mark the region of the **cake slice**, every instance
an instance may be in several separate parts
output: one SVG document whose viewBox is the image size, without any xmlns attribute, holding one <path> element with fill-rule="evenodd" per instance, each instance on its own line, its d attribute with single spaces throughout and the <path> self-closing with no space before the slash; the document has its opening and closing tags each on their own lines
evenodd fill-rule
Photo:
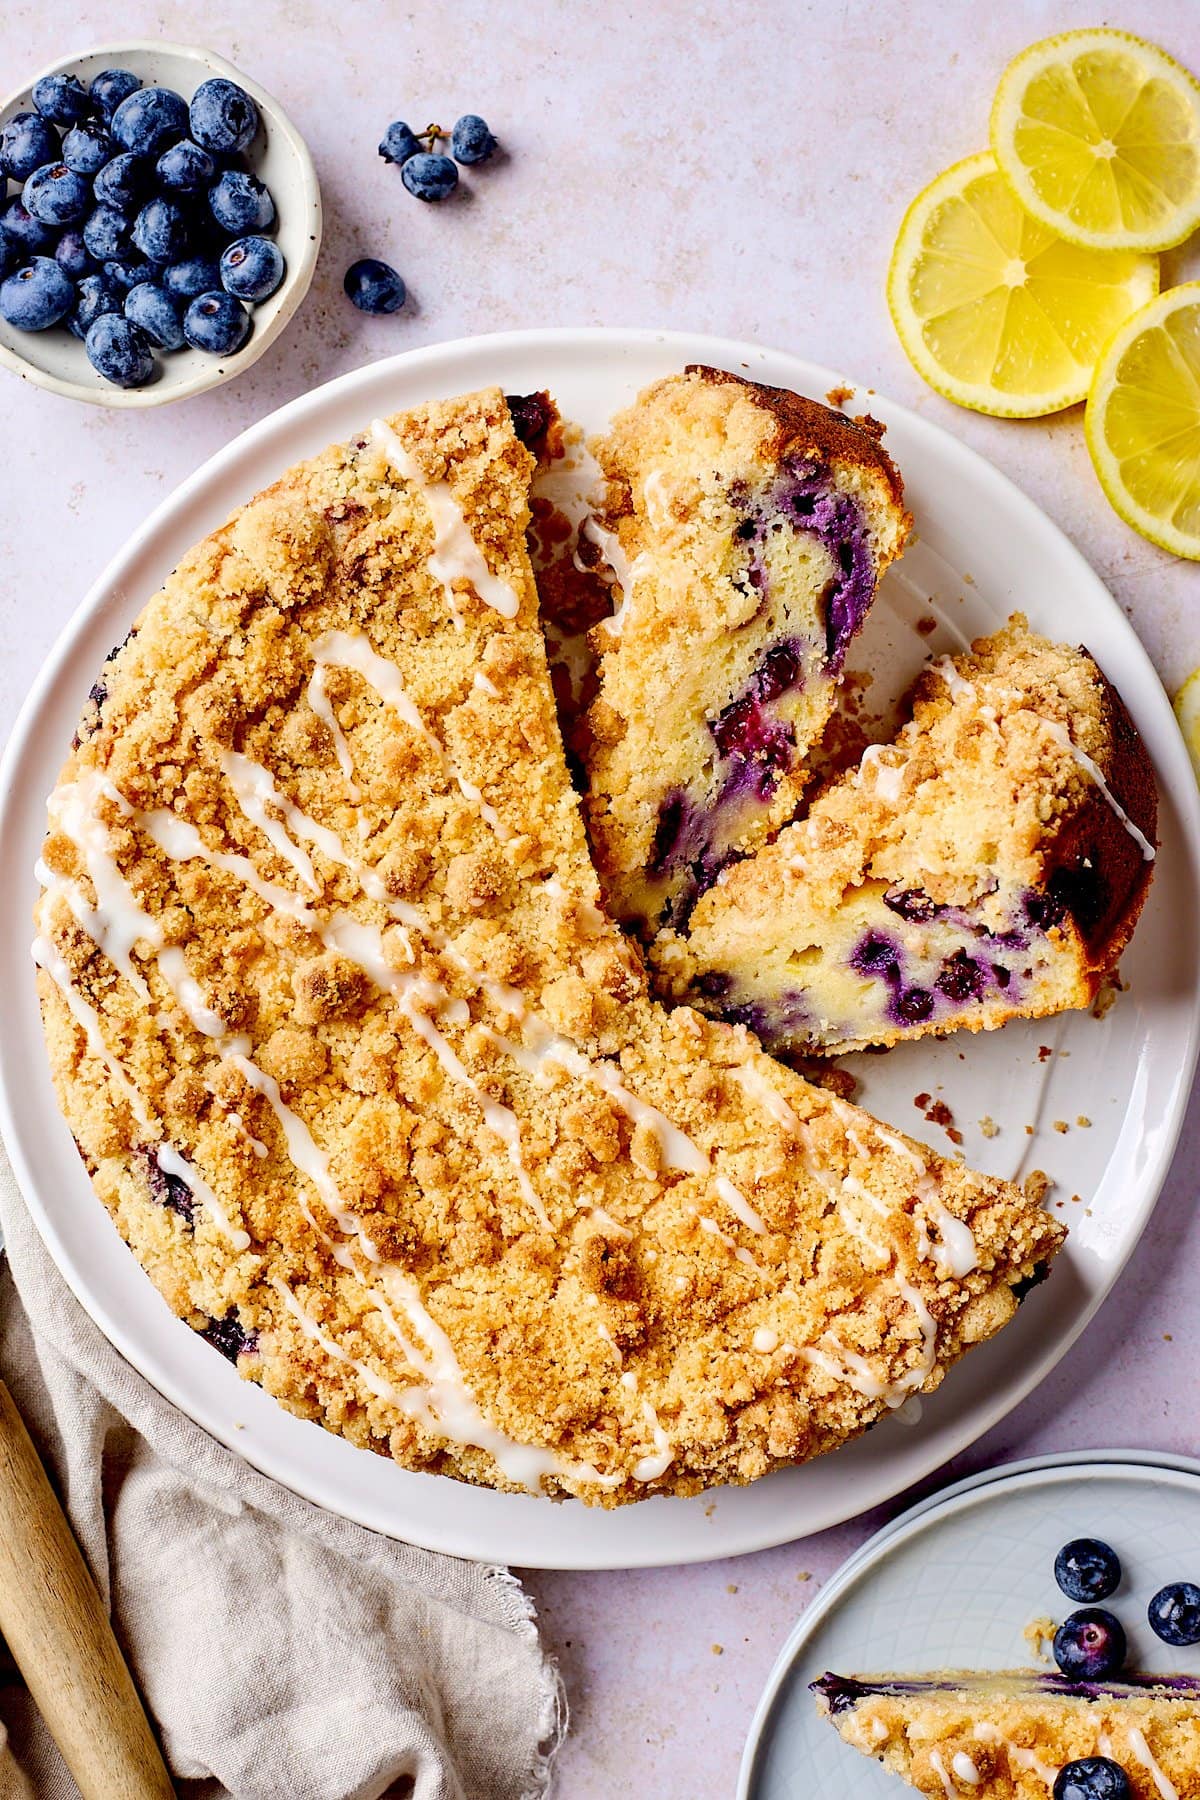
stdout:
<svg viewBox="0 0 1200 1800">
<path fill-rule="evenodd" d="M 1091 1005 L 1135 926 L 1152 874 L 1157 801 L 1149 756 L 1119 697 L 1085 650 L 1058 645 L 1032 633 L 1018 614 L 1007 629 L 976 643 L 970 653 L 933 662 L 917 684 L 912 717 L 891 745 L 874 745 L 815 801 L 806 820 L 792 824 L 758 854 L 731 867 L 696 907 L 688 934 L 663 932 L 650 952 L 666 990 L 716 1016 L 748 1024 L 774 1052 L 839 1051 L 961 1028 L 990 1029 L 1013 1017 L 1034 1017 Z"/>
<path fill-rule="evenodd" d="M 412 1469 L 608 1504 L 753 1478 L 832 1448 L 940 1379 L 959 1353 L 999 1331 L 1063 1240 L 1063 1228 L 1018 1188 L 947 1162 L 769 1061 L 744 1031 L 652 1002 L 637 952 L 604 913 L 560 739 L 524 535 L 532 463 L 501 394 L 490 391 L 401 413 L 289 472 L 183 558 L 95 687 L 49 808 L 35 951 L 46 1036 L 60 1101 L 101 1199 L 172 1309 L 292 1410 Z"/>
<path fill-rule="evenodd" d="M 856 423 L 812 401 L 710 368 L 693 367 L 646 390 L 594 448 L 608 483 L 606 502 L 586 528 L 619 578 L 621 601 L 614 615 L 596 628 L 601 690 L 588 715 L 588 823 L 609 911 L 646 932 L 665 922 L 681 927 L 734 850 L 751 846 L 792 814 L 805 779 L 806 757 L 829 717 L 848 645 L 863 621 L 882 573 L 902 548 L 911 523 L 902 503 L 902 481 L 867 420 Z"/>
<path fill-rule="evenodd" d="M 847 1744 L 873 1758 L 931 1800 L 1047 1800 L 1067 1765 L 1103 1758 L 1124 1773 L 1132 1800 L 1196 1800 L 1200 1793 L 1200 1680 L 1185 1676 L 1136 1676 L 1113 1682 L 1076 1684 L 1061 1676 L 1020 1671 L 989 1674 L 950 1671 L 918 1676 L 825 1676 L 812 1684 L 818 1706 Z M 1119 1794 L 1120 1783 L 1068 1788 L 1070 1800 Z"/>
</svg>

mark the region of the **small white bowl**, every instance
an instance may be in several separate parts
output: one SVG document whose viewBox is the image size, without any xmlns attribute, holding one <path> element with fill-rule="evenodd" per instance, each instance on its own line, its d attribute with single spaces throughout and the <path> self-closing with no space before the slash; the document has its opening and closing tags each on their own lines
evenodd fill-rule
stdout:
<svg viewBox="0 0 1200 1800">
<path fill-rule="evenodd" d="M 216 75 L 235 81 L 253 98 L 260 112 L 260 128 L 245 155 L 250 166 L 271 190 L 279 217 L 274 236 L 287 262 L 283 284 L 269 299 L 251 308 L 252 330 L 244 345 L 231 356 L 218 356 L 186 347 L 170 353 L 156 352 L 157 374 L 145 387 L 124 390 L 104 380 L 89 364 L 83 343 L 60 325 L 41 332 L 20 332 L 0 319 L 0 363 L 29 381 L 57 393 L 93 404 L 123 408 L 154 406 L 209 390 L 236 376 L 258 359 L 286 326 L 310 285 L 321 239 L 322 213 L 319 185 L 307 147 L 276 99 L 220 56 L 198 48 L 152 40 L 135 40 L 56 60 L 0 105 L 0 126 L 18 111 L 30 109 L 32 84 L 46 74 L 73 73 L 86 85 L 105 68 L 123 67 L 140 77 L 144 84 L 171 87 L 189 101 L 202 82 Z"/>
</svg>

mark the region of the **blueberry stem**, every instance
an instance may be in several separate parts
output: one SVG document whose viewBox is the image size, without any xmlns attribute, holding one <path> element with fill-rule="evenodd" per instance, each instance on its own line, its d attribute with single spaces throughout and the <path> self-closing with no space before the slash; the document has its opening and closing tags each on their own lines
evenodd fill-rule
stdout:
<svg viewBox="0 0 1200 1800">
<path fill-rule="evenodd" d="M 430 123 L 422 133 L 416 134 L 420 142 L 428 141 L 430 151 L 434 152 L 438 141 L 447 139 L 451 134 L 437 123 Z"/>
</svg>

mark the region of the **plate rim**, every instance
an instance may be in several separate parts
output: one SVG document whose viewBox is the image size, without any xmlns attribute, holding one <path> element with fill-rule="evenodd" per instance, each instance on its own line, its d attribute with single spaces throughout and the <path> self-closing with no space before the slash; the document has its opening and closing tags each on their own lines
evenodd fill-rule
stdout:
<svg viewBox="0 0 1200 1800">
<path fill-rule="evenodd" d="M 350 371 L 268 413 L 216 451 L 160 501 L 97 575 L 49 653 L 19 712 L 0 762 L 0 844 L 6 840 L 19 799 L 14 778 L 26 758 L 35 755 L 38 720 L 83 635 L 114 602 L 122 573 L 179 515 L 263 444 L 392 376 L 402 382 L 445 370 L 449 381 L 461 360 L 484 356 L 490 363 L 534 349 L 546 358 L 604 352 L 657 355 L 750 368 L 767 360 L 789 371 L 798 385 L 824 391 L 849 379 L 786 350 L 702 333 L 590 326 L 482 334 L 419 347 Z M 169 1401 L 259 1470 L 322 1507 L 430 1549 L 485 1560 L 511 1560 L 529 1568 L 622 1568 L 676 1565 L 747 1553 L 797 1539 L 784 1507 L 762 1520 L 730 1521 L 664 1553 L 656 1543 L 639 1546 L 633 1524 L 619 1541 L 589 1548 L 585 1522 L 577 1534 L 583 1542 L 540 1549 L 536 1529 L 516 1550 L 479 1545 L 478 1535 L 408 1517 L 402 1503 L 390 1523 L 329 1498 L 330 1477 L 290 1465 L 282 1474 L 277 1450 L 252 1443 L 208 1396 L 192 1393 L 185 1378 L 143 1350 L 117 1317 L 89 1293 L 83 1272 L 43 1205 L 24 1148 L 8 1072 L 13 1052 L 0 1037 L 0 1126 L 38 1232 L 75 1296 L 108 1340 Z M 1064 531 L 1001 470 L 946 429 L 859 382 L 851 385 L 864 404 L 877 404 L 918 440 L 965 466 L 968 476 L 1057 548 L 1085 592 L 1096 595 L 1109 638 L 1137 665 L 1147 708 L 1156 712 L 1158 774 L 1180 818 L 1182 848 L 1195 868 L 1200 862 L 1200 798 L 1170 706 L 1150 658 L 1115 599 Z M 995 1399 L 974 1408 L 943 1445 L 934 1445 L 924 1469 L 887 1477 L 858 1504 L 832 1507 L 804 1523 L 803 1537 L 895 1497 L 961 1453 L 1028 1396 L 1070 1349 L 1108 1295 L 1150 1220 L 1178 1143 L 1200 1045 L 1199 985 L 1190 993 L 1182 1060 L 1151 1158 L 1138 1177 L 1140 1224 L 1066 1333 L 1030 1359 L 1017 1380 Z M 620 1511 L 631 1516 L 645 1508 L 689 1504 L 658 1495 Z M 593 1511 L 580 1507 L 571 1517 L 586 1521 Z"/>
<path fill-rule="evenodd" d="M 1049 1485 L 1040 1479 L 1075 1471 L 1100 1479 L 1133 1470 L 1188 1477 L 1200 1487 L 1200 1458 L 1128 1448 L 1057 1452 L 985 1468 L 920 1501 L 883 1526 L 845 1559 L 788 1633 L 771 1668 L 752 1717 L 739 1766 L 735 1800 L 755 1800 L 758 1762 L 769 1720 L 787 1678 L 814 1629 L 834 1611 L 848 1587 L 890 1551 L 937 1522 L 938 1517 L 968 1510 L 974 1498 L 997 1488 Z"/>
</svg>

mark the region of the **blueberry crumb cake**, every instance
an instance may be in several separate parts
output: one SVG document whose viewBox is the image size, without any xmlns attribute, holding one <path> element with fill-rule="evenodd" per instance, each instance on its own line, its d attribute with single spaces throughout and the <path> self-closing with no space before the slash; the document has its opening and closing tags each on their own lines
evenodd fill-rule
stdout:
<svg viewBox="0 0 1200 1800">
<path fill-rule="evenodd" d="M 1200 1794 L 1200 1680 L 1187 1676 L 1131 1676 L 1109 1682 L 1072 1682 L 1057 1674 L 1018 1671 L 989 1674 L 946 1671 L 922 1676 L 844 1676 L 828 1673 L 812 1685 L 819 1706 L 848 1745 L 877 1760 L 930 1800 L 1050 1800 L 1196 1800 Z"/>
<path fill-rule="evenodd" d="M 81 1156 L 118 1228 L 174 1311 L 289 1408 L 406 1467 L 609 1505 L 759 1476 L 832 1448 L 942 1377 L 957 1355 L 1000 1329 L 1059 1248 L 1064 1228 L 1015 1186 L 948 1162 L 769 1060 L 745 1030 L 651 1000 L 638 954 L 604 912 L 559 734 L 525 539 L 532 459 L 498 390 L 400 413 L 287 473 L 186 555 L 97 680 L 48 811 L 34 957 L 53 1078 Z M 770 577 L 793 553 L 757 542 L 763 511 L 746 499 L 744 544 Z M 857 607 L 884 552 L 882 538 L 847 574 Z M 806 486 L 805 461 L 787 479 L 837 510 L 837 469 Z M 864 449 L 864 483 L 890 485 Z"/>
<path fill-rule="evenodd" d="M 849 643 L 863 622 L 882 572 L 901 551 L 910 527 L 898 474 L 868 419 L 856 423 L 818 403 L 713 369 L 694 366 L 645 390 L 594 447 L 608 490 L 592 526 L 620 580 L 621 600 L 614 615 L 596 627 L 600 691 L 588 714 L 588 824 L 609 912 L 645 932 L 665 923 L 681 926 L 734 851 L 754 844 L 792 815 L 805 780 L 808 755 L 828 721 Z"/>
<path fill-rule="evenodd" d="M 891 745 L 875 745 L 769 845 L 728 869 L 696 906 L 688 933 L 663 931 L 649 951 L 667 992 L 717 1016 L 749 1025 L 774 1052 L 836 1051 L 966 1027 L 973 1030 L 1089 1005 L 1113 972 L 1146 897 L 1155 856 L 1156 790 L 1149 757 L 1118 696 L 1087 652 L 1040 638 L 1017 614 L 1008 627 L 959 656 L 935 659 L 918 683 L 912 717 Z"/>
</svg>

